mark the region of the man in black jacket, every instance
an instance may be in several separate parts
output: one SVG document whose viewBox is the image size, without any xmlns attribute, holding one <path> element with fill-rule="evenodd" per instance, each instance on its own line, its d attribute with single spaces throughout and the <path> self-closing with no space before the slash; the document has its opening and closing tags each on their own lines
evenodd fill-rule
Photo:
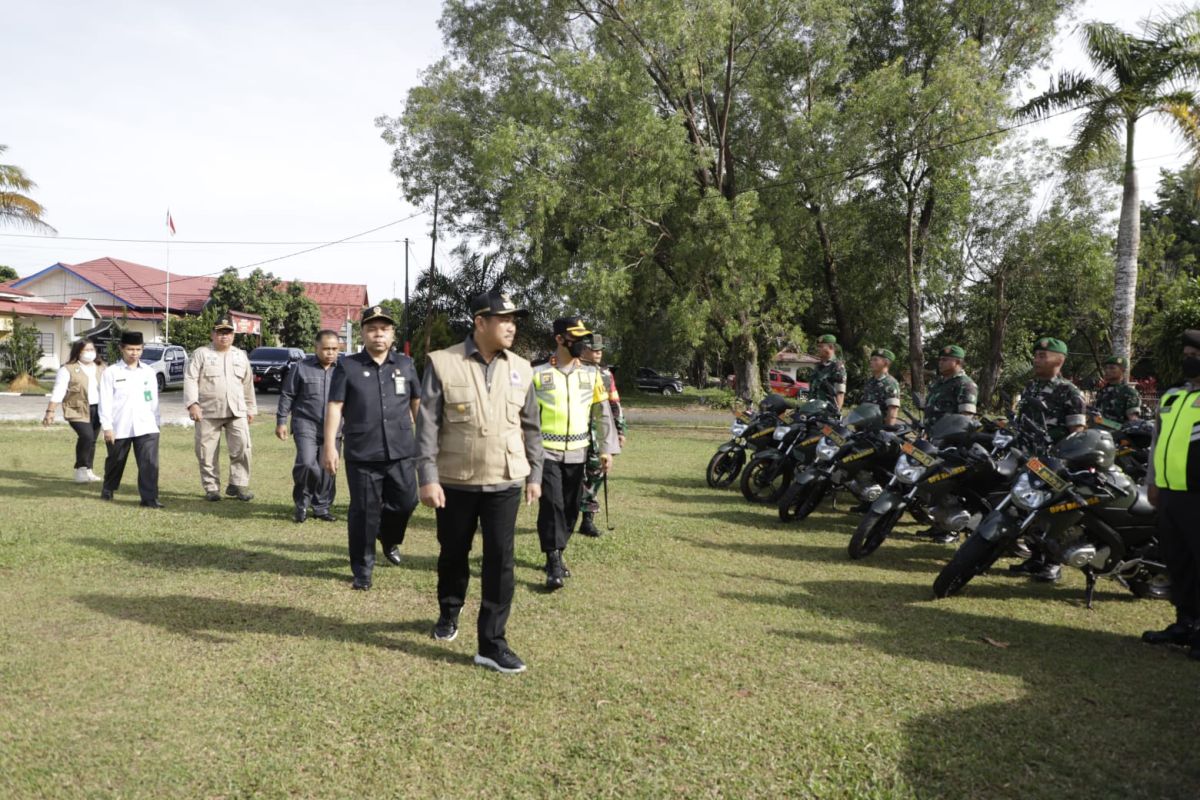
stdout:
<svg viewBox="0 0 1200 800">
<path fill-rule="evenodd" d="M 419 405 L 420 383 L 411 358 L 393 350 L 395 322 L 379 305 L 362 311 L 361 326 L 364 351 L 346 357 L 334 368 L 325 417 L 323 465 L 333 475 L 340 465 L 336 444 L 339 427 L 345 419 L 343 438 L 350 499 L 348 514 L 348 541 L 350 562 L 354 577 L 352 589 L 365 591 L 371 588 L 377 538 L 389 563 L 400 565 L 399 546 L 403 541 L 410 516 L 418 503 L 414 467 L 416 452 L 413 424 Z"/>
<path fill-rule="evenodd" d="M 321 452 L 323 448 L 325 413 L 340 345 L 337 333 L 331 330 L 321 330 L 315 339 L 315 354 L 297 363 L 289 370 L 282 386 L 276 416 L 276 437 L 285 442 L 288 437 L 287 419 L 290 413 L 292 419 L 291 430 L 296 449 L 296 456 L 292 472 L 294 509 L 293 520 L 302 524 L 307 518 L 310 504 L 313 517 L 326 522 L 336 521 L 330 510 L 337 490 L 334 476 L 321 466 Z"/>
</svg>

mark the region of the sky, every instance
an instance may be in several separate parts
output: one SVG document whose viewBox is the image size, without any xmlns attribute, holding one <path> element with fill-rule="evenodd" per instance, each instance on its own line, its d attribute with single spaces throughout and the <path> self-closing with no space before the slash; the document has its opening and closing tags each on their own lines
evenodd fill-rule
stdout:
<svg viewBox="0 0 1200 800">
<path fill-rule="evenodd" d="M 441 5 L 435 2 L 348 0 L 339 3 L 143 0 L 6 4 L 4 14 L 7 78 L 0 83 L 0 143 L 9 145 L 3 162 L 20 166 L 38 185 L 32 196 L 44 205 L 58 237 L 31 237 L 11 227 L 0 229 L 0 261 L 24 276 L 57 262 L 74 263 L 109 256 L 194 275 L 254 264 L 407 219 L 356 240 L 262 265 L 280 278 L 367 284 L 372 302 L 404 294 L 405 237 L 410 239 L 410 282 L 430 263 L 430 215 L 405 203 L 390 168 L 391 152 L 375 124 L 376 116 L 400 114 L 407 91 L 444 51 L 437 20 Z M 1185 161 L 1178 140 L 1160 123 L 1142 122 L 1136 150 L 1144 197 L 1151 197 L 1159 169 L 1180 167 Z M 1147 15 L 1179 7 L 1173 3 L 1087 0 L 1075 14 L 1075 21 L 1105 20 L 1136 31 Z M 1032 75 L 1028 94 L 1045 89 L 1051 72 L 1086 69 L 1075 22 L 1065 23 L 1058 37 L 1049 70 Z M 1033 126 L 1029 133 L 1065 144 L 1073 120 L 1062 117 Z M 450 244 L 443 239 L 436 253 L 440 268 L 450 263 Z M 177 229 L 172 239 L 165 226 L 168 208 Z"/>
</svg>

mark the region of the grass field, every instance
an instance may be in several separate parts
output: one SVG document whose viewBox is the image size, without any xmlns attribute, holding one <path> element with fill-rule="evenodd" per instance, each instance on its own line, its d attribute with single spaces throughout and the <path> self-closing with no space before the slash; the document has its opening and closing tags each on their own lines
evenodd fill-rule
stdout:
<svg viewBox="0 0 1200 800">
<path fill-rule="evenodd" d="M 574 539 L 566 557 L 575 575 L 560 594 L 544 594 L 532 510 L 521 511 L 517 548 L 517 592 L 508 638 L 531 668 L 521 676 L 502 676 L 471 666 L 479 586 L 474 581 L 459 640 L 445 646 L 428 638 L 436 612 L 433 515 L 422 508 L 410 529 L 403 568 L 378 568 L 373 592 L 350 592 L 344 526 L 289 521 L 291 447 L 255 423 L 255 502 L 208 504 L 201 499 L 189 430 L 167 429 L 162 440 L 162 512 L 140 509 L 131 478 L 111 505 L 96 500 L 98 489 L 69 483 L 73 438 L 66 426 L 0 425 L 0 798 L 331 797 L 445 797 L 1194 798 L 1200 790 L 1200 664 L 1138 642 L 1138 633 L 1168 621 L 1168 605 L 1137 600 L 1106 582 L 1092 611 L 1083 608 L 1078 574 L 1051 588 L 997 576 L 982 578 L 960 599 L 932 602 L 929 585 L 950 549 L 909 538 L 890 541 L 866 563 L 845 559 L 850 517 L 824 509 L 802 528 L 781 526 L 773 509 L 750 507 L 738 494 L 704 489 L 702 473 L 720 432 L 635 429 L 612 484 L 614 533 L 599 540 Z M 337 514 L 344 519 L 346 496 L 341 480 Z"/>
</svg>

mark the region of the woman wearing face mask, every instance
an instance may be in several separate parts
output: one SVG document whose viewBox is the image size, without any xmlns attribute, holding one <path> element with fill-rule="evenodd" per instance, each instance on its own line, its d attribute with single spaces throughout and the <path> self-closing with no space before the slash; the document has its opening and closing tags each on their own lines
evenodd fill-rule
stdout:
<svg viewBox="0 0 1200 800">
<path fill-rule="evenodd" d="M 49 426 L 54 422 L 56 408 L 61 404 L 64 418 L 71 426 L 77 435 L 74 477 L 76 483 L 96 482 L 102 479 L 92 471 L 96 443 L 100 428 L 98 409 L 98 386 L 105 366 L 92 340 L 80 339 L 72 344 L 68 360 L 58 371 L 42 425 Z"/>
</svg>

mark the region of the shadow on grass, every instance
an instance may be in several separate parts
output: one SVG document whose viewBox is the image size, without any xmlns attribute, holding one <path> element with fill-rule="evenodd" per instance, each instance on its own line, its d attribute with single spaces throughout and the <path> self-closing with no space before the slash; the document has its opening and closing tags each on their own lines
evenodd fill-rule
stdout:
<svg viewBox="0 0 1200 800">
<path fill-rule="evenodd" d="M 11 499 L 24 498 L 44 499 L 54 497 L 99 500 L 100 483 L 76 484 L 68 477 L 53 477 L 33 472 L 11 470 L 0 470 L 0 482 L 11 482 L 16 485 L 5 487 L 5 496 Z M 134 487 L 133 496 L 136 502 L 137 493 Z"/>
<path fill-rule="evenodd" d="M 775 630 L 778 636 L 808 643 L 850 646 L 929 666 L 930 680 L 937 682 L 945 667 L 976 671 L 972 690 L 957 689 L 944 709 L 903 720 L 905 747 L 899 767 L 918 797 L 1193 797 L 1200 782 L 1200 760 L 1194 757 L 1194 735 L 1200 703 L 1196 666 L 1178 653 L 1142 644 L 1135 633 L 1123 634 L 970 612 L 953 599 L 931 602 L 927 586 L 859 581 L 818 581 L 798 584 L 792 593 L 735 596 L 733 600 L 812 609 L 834 622 L 820 630 Z M 855 674 L 868 694 L 887 686 L 894 661 L 857 657 Z M 1014 701 L 990 702 L 998 694 L 1009 694 L 1012 677 L 1020 680 L 1026 695 Z M 852 622 L 853 635 L 830 633 L 844 628 L 837 620 Z M 975 696 L 990 701 L 972 705 Z"/>
<path fill-rule="evenodd" d="M 93 610 L 118 619 L 153 626 L 200 641 L 215 644 L 231 643 L 242 634 L 264 634 L 357 643 L 389 650 L 398 650 L 434 661 L 467 666 L 462 655 L 411 637 L 397 638 L 392 634 L 405 633 L 427 638 L 433 622 L 412 620 L 396 623 L 352 623 L 299 608 L 181 595 L 135 597 L 98 594 L 75 596 L 75 601 Z"/>
<path fill-rule="evenodd" d="M 106 551 L 131 562 L 172 571 L 195 569 L 213 569 L 233 573 L 248 573 L 257 572 L 288 576 L 348 580 L 349 574 L 348 557 L 317 560 L 292 558 L 273 552 L 214 544 L 197 544 L 159 541 L 117 542 L 92 537 L 70 539 L 72 544 Z M 344 567 L 344 572 L 331 571 L 331 567 Z"/>
<path fill-rule="evenodd" d="M 901 548 L 881 549 L 868 558 L 855 561 L 849 558 L 846 546 L 830 546 L 816 543 L 799 537 L 787 542 L 756 543 L 744 542 L 712 541 L 676 536 L 675 539 L 703 549 L 723 551 L 757 558 L 761 557 L 843 565 L 852 564 L 866 568 L 902 572 L 923 572 L 928 574 L 930 585 L 943 564 L 948 561 L 954 552 L 952 548 L 931 543 Z"/>
</svg>

